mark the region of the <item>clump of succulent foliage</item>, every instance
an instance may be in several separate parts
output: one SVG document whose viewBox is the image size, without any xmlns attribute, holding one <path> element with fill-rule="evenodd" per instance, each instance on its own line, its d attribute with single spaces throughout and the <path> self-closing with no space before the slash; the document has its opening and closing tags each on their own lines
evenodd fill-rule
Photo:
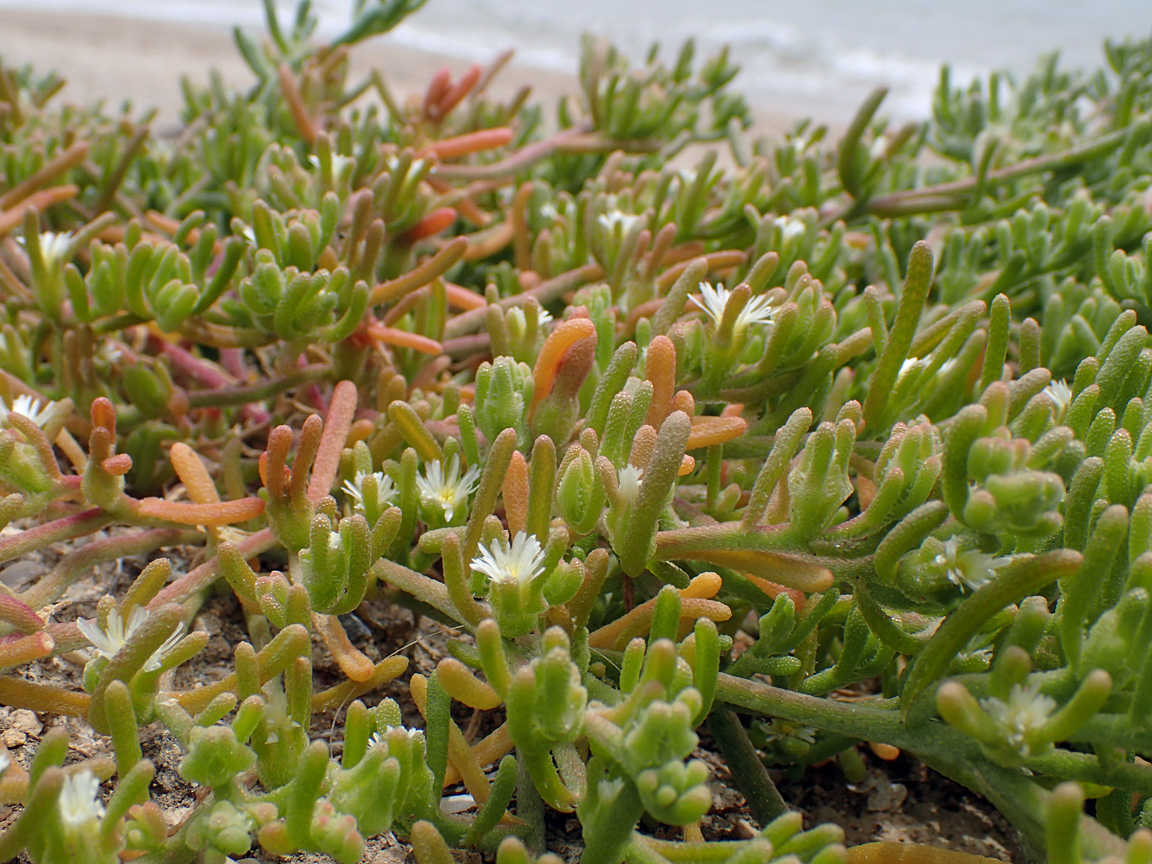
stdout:
<svg viewBox="0 0 1152 864">
<path fill-rule="evenodd" d="M 736 71 L 723 54 L 699 64 L 689 43 L 674 59 L 635 66 L 604 42 L 584 41 L 578 91 L 547 121 L 525 92 L 502 104 L 485 95 L 498 66 L 435 76 L 421 100 L 398 102 L 379 74 L 348 80 L 349 47 L 398 23 L 420 0 L 359 2 L 349 31 L 317 45 L 307 3 L 287 28 L 268 5 L 268 39 L 236 38 L 256 80 L 247 92 L 187 83 L 182 132 L 160 139 L 144 119 L 57 104 L 57 79 L 0 69 L 0 521 L 0 564 L 45 554 L 51 569 L 21 590 L 0 591 L 0 703 L 41 712 L 50 725 L 31 761 L 0 751 L 0 801 L 23 805 L 0 839 L 0 860 L 24 853 L 32 862 L 216 862 L 306 849 L 357 862 L 367 838 L 390 830 L 410 842 L 421 864 L 444 864 L 458 848 L 494 853 L 499 864 L 548 861 L 545 815 L 570 812 L 582 829 L 584 863 L 881 861 L 884 849 L 845 850 L 833 825 L 804 830 L 764 768 L 839 759 L 851 776 L 861 743 L 899 747 L 990 799 L 1048 861 L 1152 862 L 1152 309 L 1152 41 L 1106 46 L 1106 68 L 1085 77 L 1048 60 L 1022 81 L 998 74 L 957 90 L 943 72 L 930 121 L 895 130 L 876 117 L 883 93 L 869 100 L 835 147 L 808 123 L 776 142 L 747 142 L 747 106 L 727 88 Z M 406 678 L 405 656 L 370 657 L 349 630 L 355 610 L 382 597 L 442 623 L 456 634 L 435 671 Z M 226 593 L 248 628 L 226 677 L 196 687 L 177 683 L 209 640 L 194 624 L 204 602 Z M 704 726 L 758 823 L 746 839 L 705 838 L 711 770 L 693 754 Z M 153 801 L 139 730 L 155 723 L 180 745 L 179 776 L 199 789 L 178 821 Z M 109 588 L 89 619 L 67 620 L 66 593 L 100 564 L 148 558 L 126 591 Z M 59 717 L 80 718 L 111 741 L 114 758 L 79 759 Z M 73 689 L 46 682 L 36 669 L 86 660 Z M 494 731 L 476 740 L 457 724 L 463 709 L 489 713 Z M 333 742 L 309 734 L 313 715 L 339 711 Z"/>
</svg>

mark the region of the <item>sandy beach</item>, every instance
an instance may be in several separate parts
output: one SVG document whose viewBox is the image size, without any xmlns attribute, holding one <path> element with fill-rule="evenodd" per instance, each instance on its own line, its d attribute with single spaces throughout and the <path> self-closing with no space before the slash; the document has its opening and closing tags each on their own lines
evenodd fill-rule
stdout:
<svg viewBox="0 0 1152 864">
<path fill-rule="evenodd" d="M 185 76 L 194 82 L 207 82 L 209 69 L 216 69 L 227 84 L 246 88 L 254 77 L 237 52 L 229 28 L 79 13 L 54 12 L 42 13 L 0 7 L 0 58 L 7 67 L 31 64 L 39 75 L 54 70 L 68 82 L 59 98 L 82 105 L 101 100 L 111 110 L 128 100 L 136 113 L 152 107 L 159 109 L 157 129 L 177 126 L 181 102 L 180 79 Z M 354 73 L 362 74 L 370 68 L 381 69 L 390 87 L 401 97 L 422 91 L 436 70 L 447 65 L 456 75 L 470 65 L 468 61 L 400 45 L 384 36 L 355 47 L 352 56 Z M 576 89 L 575 68 L 570 74 L 530 67 L 512 62 L 493 83 L 491 90 L 495 97 L 509 96 L 525 84 L 533 86 L 534 100 L 543 103 L 549 116 L 558 98 Z M 797 117 L 768 105 L 755 105 L 755 135 L 771 135 L 789 127 Z"/>
</svg>

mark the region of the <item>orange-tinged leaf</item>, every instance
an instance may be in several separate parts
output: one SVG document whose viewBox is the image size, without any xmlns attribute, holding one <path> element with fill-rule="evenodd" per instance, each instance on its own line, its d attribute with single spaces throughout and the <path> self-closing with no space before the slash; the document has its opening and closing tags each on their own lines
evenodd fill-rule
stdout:
<svg viewBox="0 0 1152 864">
<path fill-rule="evenodd" d="M 797 555 L 770 551 L 743 549 L 710 549 L 695 551 L 686 551 L 672 545 L 657 549 L 656 560 L 690 560 L 699 561 L 716 566 L 725 567 L 768 580 L 783 586 L 808 593 L 827 590 L 834 582 L 833 574 L 826 567 Z"/>
<path fill-rule="evenodd" d="M 254 497 L 223 502 L 203 503 L 173 502 L 158 498 L 147 498 L 140 500 L 139 513 L 145 516 L 185 525 L 216 527 L 249 520 L 263 513 L 265 505 L 262 499 Z"/>
<path fill-rule="evenodd" d="M 471 749 L 455 721 L 450 719 L 449 724 L 449 769 L 455 768 L 456 772 L 469 792 L 477 802 L 486 801 L 490 794 L 490 786 L 480 763 Z M 427 705 L 427 680 L 423 675 L 415 674 L 410 681 L 410 692 L 417 707 L 421 714 L 426 717 Z M 451 785 L 446 777 L 444 782 L 445 786 Z"/>
<path fill-rule="evenodd" d="M 440 342 L 423 335 L 370 322 L 367 326 L 368 333 L 375 341 L 399 347 L 409 348 L 428 355 L 435 356 L 443 353 L 443 347 Z"/>
<path fill-rule="evenodd" d="M 404 232 L 403 237 L 405 241 L 410 243 L 433 236 L 450 227 L 455 221 L 457 217 L 456 211 L 450 207 L 444 207 L 433 211 L 425 216 L 421 220 Z"/>
<path fill-rule="evenodd" d="M 792 601 L 797 612 L 802 610 L 806 602 L 806 596 L 803 592 L 751 574 L 744 574 L 745 578 L 774 600 L 779 594 L 786 594 Z"/>
<path fill-rule="evenodd" d="M 588 318 L 573 318 L 560 323 L 546 339 L 539 355 L 533 372 L 534 384 L 533 398 L 528 417 L 533 415 L 536 407 L 550 392 L 558 369 L 565 353 L 577 341 L 594 336 L 596 332 L 593 323 Z"/>
<path fill-rule="evenodd" d="M 184 485 L 189 497 L 194 503 L 203 504 L 219 503 L 220 499 L 216 488 L 198 454 L 187 445 L 181 442 L 175 442 L 170 449 L 170 460 L 179 478 Z"/>
<path fill-rule="evenodd" d="M 127 454 L 121 453 L 109 457 L 102 460 L 100 464 L 102 469 L 109 474 L 116 476 L 123 476 L 131 469 L 132 465 L 131 457 Z"/>
<path fill-rule="evenodd" d="M 450 306 L 459 309 L 467 310 L 485 307 L 488 303 L 483 296 L 467 288 L 453 283 L 445 283 L 447 299 Z"/>
<path fill-rule="evenodd" d="M 715 596 L 722 587 L 722 578 L 715 572 L 707 571 L 692 578 L 688 586 L 680 591 L 682 598 L 687 599 L 699 598 L 704 599 L 709 599 Z"/>
<path fill-rule="evenodd" d="M 364 682 L 371 678 L 375 669 L 374 663 L 352 644 L 338 618 L 333 615 L 313 613 L 313 626 L 341 670 L 351 681 Z"/>
<path fill-rule="evenodd" d="M 742 417 L 722 416 L 702 416 L 692 418 L 692 427 L 688 440 L 687 449 L 697 449 L 722 444 L 740 437 L 747 431 L 747 423 Z"/>
<path fill-rule="evenodd" d="M 473 153 L 505 146 L 513 141 L 514 133 L 508 126 L 489 129 L 472 132 L 430 143 L 419 151 L 418 157 L 435 156 L 441 160 L 457 158 Z"/>
<path fill-rule="evenodd" d="M 393 655 L 377 663 L 371 676 L 365 681 L 346 680 L 312 696 L 312 713 L 321 713 L 328 710 L 342 707 L 362 695 L 372 691 L 402 674 L 408 667 L 407 657 Z"/>
<path fill-rule="evenodd" d="M 33 207 L 41 211 L 54 204 L 71 199 L 79 193 L 79 187 L 72 185 L 64 185 L 38 191 L 18 202 L 10 209 L 0 210 L 0 237 L 6 235 L 23 223 L 25 211 Z"/>
<path fill-rule="evenodd" d="M 1 676 L 0 681 L 0 704 L 14 708 L 23 708 L 35 711 L 74 717 L 86 717 L 91 697 L 86 693 L 66 690 L 56 686 L 36 683 L 14 676 Z"/>
<path fill-rule="evenodd" d="M 693 621 L 702 616 L 715 621 L 729 620 L 732 611 L 724 604 L 710 599 L 723 587 L 721 577 L 713 572 L 706 572 L 694 577 L 686 588 L 680 589 L 681 601 L 681 619 L 687 618 Z M 655 609 L 657 598 L 653 598 L 633 608 L 630 612 L 590 634 L 588 643 L 591 648 L 610 649 L 633 637 L 647 632 Z"/>
<path fill-rule="evenodd" d="M 357 389 L 351 380 L 342 380 L 335 386 L 321 437 L 313 463 L 307 497 L 314 503 L 328 495 L 339 469 L 340 456 L 345 446 L 358 401 Z"/>
<path fill-rule="evenodd" d="M 670 412 L 675 390 L 676 358 L 675 346 L 667 336 L 661 334 L 653 338 L 645 356 L 645 377 L 653 385 L 653 393 L 645 423 L 658 429 Z"/>
<path fill-rule="evenodd" d="M 515 450 L 502 484 L 502 493 L 509 532 L 513 537 L 519 531 L 525 531 L 527 525 L 529 489 L 529 473 L 526 461 L 522 453 Z"/>
</svg>

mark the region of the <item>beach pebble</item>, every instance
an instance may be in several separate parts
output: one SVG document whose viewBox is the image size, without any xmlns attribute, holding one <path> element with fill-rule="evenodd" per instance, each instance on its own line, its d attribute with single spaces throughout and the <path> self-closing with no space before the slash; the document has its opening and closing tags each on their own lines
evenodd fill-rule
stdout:
<svg viewBox="0 0 1152 864">
<path fill-rule="evenodd" d="M 0 571 L 0 581 L 9 588 L 18 589 L 31 582 L 46 572 L 46 568 L 42 565 L 33 561 L 21 560 L 11 564 Z"/>
<path fill-rule="evenodd" d="M 9 715 L 8 720 L 10 728 L 24 733 L 31 736 L 38 736 L 43 726 L 33 711 L 26 709 L 13 710 Z"/>
</svg>

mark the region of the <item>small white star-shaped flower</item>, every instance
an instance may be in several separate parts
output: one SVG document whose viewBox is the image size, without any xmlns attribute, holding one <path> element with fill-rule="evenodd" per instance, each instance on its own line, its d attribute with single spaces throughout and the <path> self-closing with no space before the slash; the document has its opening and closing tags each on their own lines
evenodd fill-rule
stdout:
<svg viewBox="0 0 1152 864">
<path fill-rule="evenodd" d="M 440 506 L 443 510 L 445 519 L 450 522 L 456 517 L 457 509 L 466 505 L 468 497 L 476 487 L 480 476 L 480 470 L 475 466 L 470 466 L 461 477 L 459 456 L 454 454 L 446 470 L 440 459 L 427 464 L 425 475 L 417 477 L 417 485 L 423 503 L 429 506 Z"/>
<path fill-rule="evenodd" d="M 612 236 L 618 229 L 621 236 L 626 236 L 635 224 L 644 218 L 638 215 L 627 214 L 619 210 L 614 209 L 597 216 L 597 222 Z"/>
<path fill-rule="evenodd" d="M 1056 419 L 1059 420 L 1063 418 L 1069 405 L 1073 397 L 1072 389 L 1064 379 L 1052 382 L 1044 388 L 1043 392 L 1050 398 L 1054 405 L 1056 410 Z"/>
<path fill-rule="evenodd" d="M 105 809 L 98 797 L 100 782 L 90 770 L 84 769 L 65 777 L 58 799 L 59 813 L 65 824 L 70 827 L 78 827 L 91 821 L 101 819 L 105 814 Z"/>
<path fill-rule="evenodd" d="M 997 569 L 1009 562 L 1007 557 L 996 558 L 974 549 L 962 550 L 956 537 L 952 537 L 945 541 L 943 551 L 934 556 L 933 563 L 944 570 L 948 580 L 960 587 L 975 591 L 992 579 Z"/>
<path fill-rule="evenodd" d="M 1006 701 L 993 697 L 981 699 L 979 704 L 989 715 L 1007 731 L 1008 742 L 1026 758 L 1032 754 L 1027 740 L 1028 734 L 1043 726 L 1057 706 L 1056 700 L 1040 692 L 1040 682 L 1035 682 L 1026 685 L 1018 684 L 1013 686 Z"/>
<path fill-rule="evenodd" d="M 513 537 L 510 547 L 506 549 L 499 541 L 491 547 L 480 546 L 480 554 L 470 562 L 472 570 L 486 575 L 491 581 L 524 584 L 529 583 L 543 573 L 544 551 L 536 537 L 520 531 Z"/>
<path fill-rule="evenodd" d="M 698 299 L 695 295 L 690 298 L 695 305 L 706 313 L 717 326 L 722 320 L 725 308 L 732 293 L 721 284 L 714 287 L 708 282 L 701 282 L 699 288 L 701 293 Z M 776 311 L 765 296 L 753 296 L 738 314 L 734 327 L 734 333 L 739 334 L 749 325 L 769 323 Z"/>
<path fill-rule="evenodd" d="M 40 250 L 44 265 L 50 270 L 63 263 L 73 239 L 73 232 L 56 232 L 46 231 L 39 234 L 38 238 Z M 19 237 L 19 242 L 26 245 L 26 240 Z"/>
<path fill-rule="evenodd" d="M 77 624 L 78 629 L 89 641 L 98 654 L 109 659 L 115 656 L 136 631 L 148 620 L 149 613 L 144 607 L 136 606 L 130 612 L 126 626 L 118 609 L 114 608 L 109 613 L 106 630 L 101 629 L 96 619 L 78 619 Z M 164 656 L 170 652 L 183 636 L 183 627 L 179 627 L 149 658 L 143 666 L 143 671 L 154 671 L 160 668 Z"/>
<path fill-rule="evenodd" d="M 643 469 L 629 464 L 618 470 L 618 492 L 621 504 L 626 506 L 632 504 L 639 496 L 643 474 Z"/>
<path fill-rule="evenodd" d="M 17 413 L 34 421 L 38 426 L 43 427 L 49 417 L 51 409 L 55 406 L 56 402 L 50 402 L 46 405 L 40 400 L 31 396 L 22 394 L 14 398 L 10 407 L 0 400 L 0 421 L 5 420 L 10 413 Z"/>
<path fill-rule="evenodd" d="M 370 473 L 357 471 L 353 479 L 344 483 L 342 489 L 353 500 L 353 508 L 363 514 L 366 509 L 364 484 L 366 479 L 371 478 L 375 481 L 375 509 L 382 510 L 394 501 L 398 493 L 390 476 L 383 472 L 376 472 Z"/>
</svg>

